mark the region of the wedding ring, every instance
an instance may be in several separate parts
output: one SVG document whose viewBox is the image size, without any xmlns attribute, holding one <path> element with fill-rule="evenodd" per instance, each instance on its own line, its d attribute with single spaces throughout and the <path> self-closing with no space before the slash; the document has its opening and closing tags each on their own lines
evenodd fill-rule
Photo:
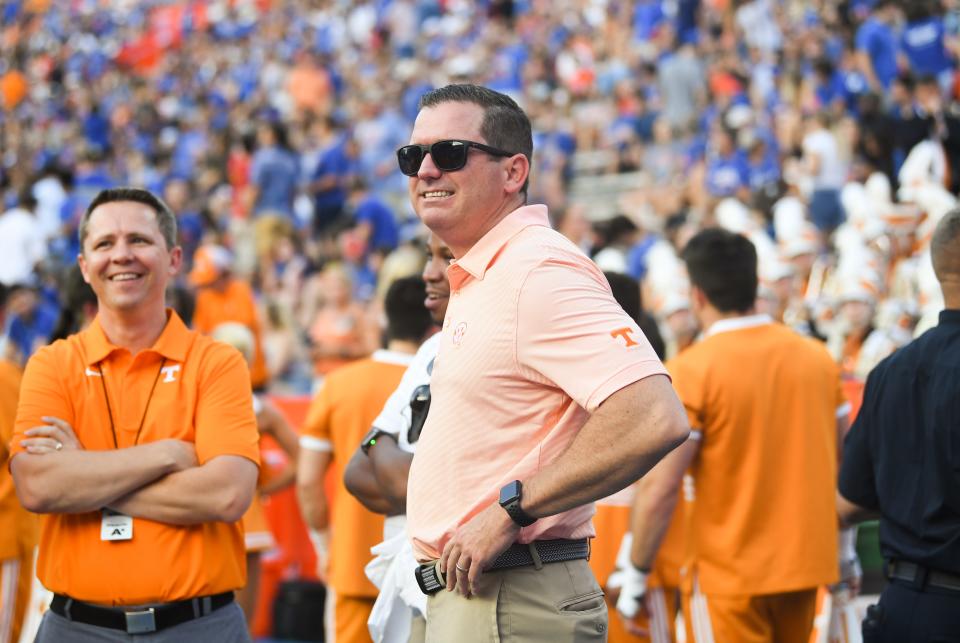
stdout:
<svg viewBox="0 0 960 643">
<path fill-rule="evenodd" d="M 456 570 L 463 572 L 467 572 L 470 570 L 467 568 L 463 568 L 459 564 L 455 565 Z"/>
</svg>

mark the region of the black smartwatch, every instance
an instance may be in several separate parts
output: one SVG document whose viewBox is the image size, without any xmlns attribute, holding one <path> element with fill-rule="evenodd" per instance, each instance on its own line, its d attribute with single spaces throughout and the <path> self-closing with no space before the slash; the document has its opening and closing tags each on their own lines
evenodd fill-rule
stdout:
<svg viewBox="0 0 960 643">
<path fill-rule="evenodd" d="M 363 437 L 360 447 L 365 456 L 369 454 L 369 450 L 374 446 L 381 437 L 389 437 L 396 441 L 397 441 L 397 436 L 390 432 L 374 427 Z"/>
<path fill-rule="evenodd" d="M 520 505 L 522 494 L 522 486 L 519 480 L 514 480 L 501 488 L 499 498 L 499 503 L 505 510 L 513 521 L 521 527 L 526 527 L 536 522 L 537 518 L 532 517 L 523 510 Z"/>
</svg>

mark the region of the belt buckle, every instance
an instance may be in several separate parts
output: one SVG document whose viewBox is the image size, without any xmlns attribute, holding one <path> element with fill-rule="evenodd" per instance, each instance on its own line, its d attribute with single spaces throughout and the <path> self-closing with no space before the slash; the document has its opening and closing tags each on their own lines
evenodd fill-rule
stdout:
<svg viewBox="0 0 960 643">
<path fill-rule="evenodd" d="M 155 612 L 154 608 L 148 608 L 144 610 L 132 611 L 124 612 L 126 623 L 126 630 L 128 634 L 141 634 L 155 632 L 156 630 Z"/>
</svg>

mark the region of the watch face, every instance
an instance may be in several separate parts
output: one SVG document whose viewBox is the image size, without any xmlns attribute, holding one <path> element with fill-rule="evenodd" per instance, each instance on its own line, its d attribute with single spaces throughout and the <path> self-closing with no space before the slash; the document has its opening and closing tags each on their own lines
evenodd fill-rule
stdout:
<svg viewBox="0 0 960 643">
<path fill-rule="evenodd" d="M 376 442 L 379 436 L 383 434 L 383 432 L 377 428 L 373 428 L 364 437 L 361 445 L 361 449 L 364 454 L 368 454 L 369 451 Z"/>
<path fill-rule="evenodd" d="M 519 481 L 515 480 L 502 487 L 500 493 L 499 504 L 504 505 L 518 501 L 521 495 L 521 486 Z"/>
</svg>

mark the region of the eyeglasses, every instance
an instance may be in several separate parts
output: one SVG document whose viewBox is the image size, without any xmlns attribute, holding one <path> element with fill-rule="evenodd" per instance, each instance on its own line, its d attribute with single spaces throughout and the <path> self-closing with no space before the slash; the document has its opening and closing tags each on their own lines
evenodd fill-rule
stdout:
<svg viewBox="0 0 960 643">
<path fill-rule="evenodd" d="M 429 154 L 437 168 L 444 172 L 453 172 L 461 169 L 466 165 L 469 147 L 474 147 L 490 155 L 505 157 L 513 156 L 513 153 L 468 140 L 441 140 L 428 145 L 420 145 L 414 144 L 403 146 L 396 151 L 400 170 L 406 176 L 416 176 L 426 155 Z"/>
</svg>

